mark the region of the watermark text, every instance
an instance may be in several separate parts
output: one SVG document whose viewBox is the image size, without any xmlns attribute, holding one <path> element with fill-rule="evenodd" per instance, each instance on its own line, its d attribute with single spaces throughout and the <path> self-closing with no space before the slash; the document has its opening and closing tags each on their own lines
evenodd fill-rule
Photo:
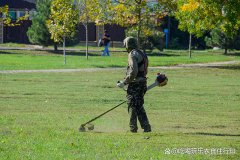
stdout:
<svg viewBox="0 0 240 160">
<path fill-rule="evenodd" d="M 203 154 L 219 155 L 227 155 L 236 154 L 236 149 L 234 148 L 205 148 L 199 147 L 201 148 L 166 148 L 164 151 L 164 153 L 169 155 L 172 154 L 190 154 L 188 155 L 193 154 L 201 154 L 205 155 Z"/>
</svg>

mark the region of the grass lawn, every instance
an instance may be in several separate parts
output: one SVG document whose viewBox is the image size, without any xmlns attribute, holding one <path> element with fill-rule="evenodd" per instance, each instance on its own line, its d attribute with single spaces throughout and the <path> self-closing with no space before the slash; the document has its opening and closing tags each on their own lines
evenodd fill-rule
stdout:
<svg viewBox="0 0 240 160">
<path fill-rule="evenodd" d="M 1 45 L 0 43 L 0 47 L 6 48 L 5 47 L 13 48 L 17 49 L 18 48 L 37 49 L 43 49 L 41 48 L 48 49 L 52 50 L 55 47 L 51 46 L 45 46 L 45 47 L 38 45 L 27 44 L 11 43 L 2 43 Z M 82 42 L 82 43 L 76 45 L 68 46 L 67 44 L 66 48 L 68 49 L 81 50 L 85 51 L 86 48 L 85 43 L 86 42 Z M 110 47 L 112 51 L 125 51 L 125 48 L 121 47 L 115 47 L 114 45 L 116 43 L 120 43 L 118 42 L 113 42 L 114 44 L 113 44 L 111 43 Z M 97 44 L 93 42 L 91 42 L 90 44 L 89 42 L 88 49 L 91 50 L 98 50 L 104 47 L 97 47 Z M 64 49 L 63 48 L 62 45 L 59 45 L 58 48 L 60 50 Z M 123 44 L 118 45 L 120 46 Z"/>
<path fill-rule="evenodd" d="M 31 159 L 90 159 L 99 159 L 103 160 L 112 159 L 155 159 L 183 159 L 210 159 L 219 159 L 223 160 L 230 159 L 236 160 L 240 158 L 240 73 L 239 65 L 215 68 L 206 68 L 161 70 L 169 76 L 169 84 L 161 88 L 154 88 L 145 95 L 145 108 L 149 117 L 153 132 L 145 134 L 141 130 L 136 134 L 128 133 L 128 117 L 126 103 L 94 122 L 95 128 L 92 132 L 79 133 L 78 129 L 81 124 L 125 100 L 125 95 L 124 91 L 115 87 L 116 81 L 121 79 L 124 75 L 124 70 L 98 72 L 46 73 L 34 73 L 0 74 L 0 160 Z M 12 54 L 16 61 L 18 56 L 23 59 L 28 58 L 35 62 L 43 59 L 54 64 L 58 61 L 56 68 L 60 66 L 62 57 L 57 55 L 42 56 L 38 55 L 32 55 Z M 26 61 L 22 68 L 17 66 L 18 62 L 12 62 L 14 67 L 10 67 L 10 54 L 0 55 L 1 63 L 6 62 L 2 58 L 8 59 L 9 66 L 5 65 L 1 69 L 38 69 L 37 65 L 30 67 L 26 65 L 35 63 Z M 116 57 L 90 57 L 89 61 L 94 58 L 106 63 L 118 58 L 123 62 L 126 58 L 124 54 Z M 196 154 L 173 154 L 174 149 L 198 149 Z M 149 84 L 154 81 L 155 74 L 160 71 L 152 68 L 148 75 Z M 72 56 L 71 61 L 81 62 L 79 56 Z M 55 66 L 46 63 L 47 69 Z M 205 154 L 201 150 L 207 150 L 212 152 Z M 236 153 L 228 153 L 228 149 Z M 171 154 L 164 153 L 171 150 Z M 214 152 L 214 148 L 219 151 Z"/>
<path fill-rule="evenodd" d="M 100 57 L 102 48 L 98 48 L 94 47 L 98 50 L 96 51 L 90 51 L 88 60 L 86 60 L 85 53 L 84 51 L 67 51 L 67 63 L 68 64 L 64 65 L 64 59 L 61 51 L 57 52 L 49 51 L 40 51 L 18 50 L 0 50 L 0 70 L 14 70 L 45 69 L 52 69 L 75 68 L 94 68 L 98 67 L 102 68 L 109 67 L 125 67 L 127 63 L 127 52 L 115 51 L 119 49 L 111 48 L 111 57 Z M 222 54 L 222 52 L 204 51 L 193 51 L 193 57 L 190 59 L 187 51 L 168 50 L 164 50 L 164 52 L 157 54 L 158 53 L 149 54 L 150 66 L 165 66 L 181 64 L 192 63 L 199 63 L 216 62 L 223 61 L 240 60 L 239 52 L 233 52 L 227 56 Z"/>
</svg>

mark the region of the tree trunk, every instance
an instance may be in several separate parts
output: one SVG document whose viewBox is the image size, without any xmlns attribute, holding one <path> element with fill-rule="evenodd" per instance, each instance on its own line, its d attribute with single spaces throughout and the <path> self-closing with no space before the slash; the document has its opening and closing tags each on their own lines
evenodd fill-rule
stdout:
<svg viewBox="0 0 240 160">
<path fill-rule="evenodd" d="M 139 48 L 140 46 L 140 25 L 137 32 L 137 44 Z"/>
<path fill-rule="evenodd" d="M 141 9 L 139 9 L 138 18 L 138 24 L 137 37 L 137 43 L 139 49 L 140 47 L 140 41 L 141 27 Z M 141 0 L 137 3 L 140 5 L 142 1 Z"/>
<path fill-rule="evenodd" d="M 192 42 L 192 34 L 190 32 L 189 39 L 189 58 L 193 57 L 192 56 L 191 44 Z"/>
<path fill-rule="evenodd" d="M 88 22 L 87 22 L 85 27 L 86 31 L 86 57 L 88 60 Z"/>
<path fill-rule="evenodd" d="M 58 51 L 58 48 L 57 43 L 54 43 L 54 51 Z"/>
<path fill-rule="evenodd" d="M 65 35 L 63 38 L 63 50 L 64 60 L 64 64 L 66 64 L 66 56 L 65 43 Z"/>
<path fill-rule="evenodd" d="M 86 15 L 86 23 L 85 27 L 86 31 L 86 57 L 88 61 L 88 24 L 89 20 L 87 6 L 87 0 L 85 0 L 84 3 L 85 3 Z"/>
<path fill-rule="evenodd" d="M 228 42 L 228 41 L 226 37 L 224 39 L 224 53 L 226 56 L 228 49 L 228 44 L 227 46 Z"/>
<path fill-rule="evenodd" d="M 224 52 L 225 56 L 226 55 L 228 50 L 226 46 L 225 45 Z"/>
</svg>

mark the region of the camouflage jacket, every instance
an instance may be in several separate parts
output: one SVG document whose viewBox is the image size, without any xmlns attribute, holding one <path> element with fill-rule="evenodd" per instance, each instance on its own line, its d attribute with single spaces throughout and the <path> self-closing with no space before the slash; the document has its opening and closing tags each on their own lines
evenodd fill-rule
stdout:
<svg viewBox="0 0 240 160">
<path fill-rule="evenodd" d="M 128 65 L 126 75 L 124 79 L 124 83 L 127 84 L 131 83 L 132 82 L 146 81 L 146 77 L 148 65 L 148 59 L 146 55 L 142 51 L 134 49 L 134 50 L 131 51 L 128 56 Z"/>
</svg>

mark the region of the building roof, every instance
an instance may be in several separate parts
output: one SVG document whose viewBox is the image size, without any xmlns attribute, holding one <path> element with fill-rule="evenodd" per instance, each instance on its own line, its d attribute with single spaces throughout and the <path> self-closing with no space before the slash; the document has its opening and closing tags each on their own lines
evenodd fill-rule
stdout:
<svg viewBox="0 0 240 160">
<path fill-rule="evenodd" d="M 0 6 L 3 6 L 8 5 L 10 9 L 35 9 L 36 7 L 37 6 L 33 3 L 28 2 L 23 0 L 0 0 Z"/>
<path fill-rule="evenodd" d="M 31 3 L 36 3 L 37 0 L 23 0 Z"/>
</svg>

